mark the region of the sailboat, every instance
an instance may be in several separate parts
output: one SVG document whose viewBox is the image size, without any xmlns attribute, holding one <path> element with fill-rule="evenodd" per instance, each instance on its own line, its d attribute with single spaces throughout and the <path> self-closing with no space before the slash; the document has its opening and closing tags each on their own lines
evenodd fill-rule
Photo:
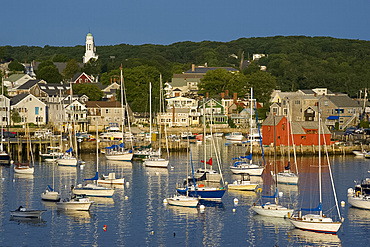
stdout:
<svg viewBox="0 0 370 247">
<path fill-rule="evenodd" d="M 70 147 L 63 155 L 59 156 L 56 161 L 59 166 L 69 166 L 76 167 L 78 163 L 77 156 L 75 157 L 73 154 L 73 150 L 72 145 L 73 147 L 72 140 L 72 136 L 71 131 L 72 130 L 68 129 L 70 143 Z M 70 94 L 71 100 L 70 98 L 71 103 L 71 107 L 73 107 L 72 104 L 73 103 L 72 96 L 73 94 L 72 89 L 72 85 L 70 85 Z M 72 117 L 74 120 L 74 113 L 72 113 Z M 74 121 L 71 121 L 71 125 L 73 123 L 74 125 Z M 76 149 L 76 154 L 77 154 L 77 147 Z"/>
<path fill-rule="evenodd" d="M 188 190 L 186 194 L 187 195 L 175 195 L 166 199 L 169 205 L 187 207 L 195 207 L 197 206 L 199 202 L 199 197 L 189 196 Z M 189 161 L 190 147 L 190 142 L 188 137 L 187 160 L 187 174 L 189 174 Z M 195 183 L 193 166 L 192 161 L 191 162 L 192 168 L 192 172 L 193 182 Z M 188 187 L 188 179 L 186 182 L 186 187 Z M 190 159 L 191 160 L 192 160 L 191 158 Z"/>
<path fill-rule="evenodd" d="M 240 156 L 232 159 L 236 161 L 234 163 L 230 168 L 233 174 L 248 174 L 254 176 L 261 176 L 265 168 L 264 166 L 256 164 L 254 164 L 252 160 L 253 150 L 253 145 L 251 137 L 250 139 L 250 154 L 246 156 Z M 252 113 L 253 108 L 252 106 L 254 101 L 253 96 L 253 88 L 251 88 L 250 109 L 250 135 L 252 135 L 253 130 L 252 126 L 253 122 Z M 260 140 L 261 145 L 262 147 L 262 143 Z"/>
<path fill-rule="evenodd" d="M 105 156 L 107 160 L 122 161 L 131 161 L 133 157 L 133 153 L 131 149 L 126 149 L 124 143 L 125 136 L 124 129 L 124 109 L 123 105 L 124 95 L 123 90 L 124 92 L 123 79 L 123 75 L 122 66 L 121 68 L 121 75 L 120 73 L 121 79 L 121 102 L 122 122 L 122 133 L 121 138 L 122 136 L 121 142 L 119 145 L 115 145 L 115 144 L 109 147 L 106 147 Z M 131 131 L 129 131 L 129 137 L 132 143 Z M 128 120 L 129 128 L 130 126 L 130 121 Z M 127 106 L 126 104 L 126 108 L 127 110 Z"/>
<path fill-rule="evenodd" d="M 287 166 L 284 167 L 284 171 L 282 172 L 277 173 L 276 176 L 271 170 L 271 173 L 273 177 L 273 179 L 278 181 L 278 183 L 286 184 L 297 185 L 299 180 L 297 163 L 295 149 L 294 140 L 292 131 L 292 127 L 290 119 L 289 110 L 289 103 L 288 105 L 288 124 L 287 129 L 288 135 L 287 133 L 288 141 L 288 162 Z M 291 171 L 290 162 L 290 158 L 289 139 L 291 135 L 293 146 L 294 157 L 295 163 L 295 170 L 296 168 L 297 173 L 295 173 Z"/>
<path fill-rule="evenodd" d="M 277 180 L 275 180 L 275 194 L 272 196 L 263 196 L 261 197 L 268 198 L 272 198 L 275 200 L 275 204 L 269 202 L 261 205 L 256 205 L 256 203 L 251 207 L 253 211 L 261 215 L 266 216 L 285 218 L 292 214 L 294 210 L 293 209 L 289 209 L 279 204 L 278 193 L 277 184 Z M 276 170 L 276 144 L 275 123 L 275 115 L 274 118 L 274 158 L 275 172 Z M 260 197 L 257 201 L 257 203 L 260 199 Z"/>
<path fill-rule="evenodd" d="M 6 152 L 4 151 L 3 144 L 3 126 L 1 126 L 1 135 L 0 139 L 1 137 L 0 146 L 0 164 L 10 164 L 10 155 Z"/>
<path fill-rule="evenodd" d="M 333 219 L 323 214 L 322 205 L 322 191 L 321 158 L 321 122 L 321 114 L 319 109 L 318 113 L 319 130 L 318 131 L 319 153 L 319 169 L 318 173 L 319 193 L 319 203 L 318 207 L 314 208 L 301 208 L 297 215 L 292 215 L 290 218 L 291 223 L 297 228 L 305 230 L 320 232 L 331 233 L 336 233 L 342 225 L 343 218 L 341 218 L 340 211 L 338 205 L 334 184 L 330 167 L 330 161 L 327 152 L 326 153 L 331 182 L 332 187 L 336 205 L 337 212 L 339 217 L 342 221 L 333 221 Z M 310 213 L 305 215 L 302 215 L 302 211 L 309 211 Z M 311 213 L 312 211 L 318 212 L 318 214 Z M 317 107 L 319 108 L 319 103 Z"/>
<path fill-rule="evenodd" d="M 100 186 L 98 185 L 97 181 L 99 178 L 99 174 L 98 170 L 99 166 L 99 160 L 98 137 L 98 133 L 97 134 L 96 143 L 96 165 L 97 169 L 96 173 L 94 177 L 89 179 L 85 179 L 85 183 L 89 180 L 94 181 L 96 181 L 96 184 L 86 184 L 85 186 L 79 185 L 75 188 L 72 189 L 73 194 L 78 195 L 83 195 L 95 197 L 112 197 L 115 191 L 114 189 Z M 98 132 L 98 125 L 96 125 L 96 133 L 97 131 Z"/>
<path fill-rule="evenodd" d="M 200 167 L 195 173 L 194 175 L 195 179 L 199 181 L 216 182 L 220 182 L 221 178 L 221 174 L 217 172 L 218 171 L 212 169 L 213 165 L 213 161 L 211 156 L 207 162 L 206 141 L 206 109 L 204 99 L 203 101 L 203 146 L 204 150 L 203 152 L 204 156 L 204 160 L 200 160 L 202 161 L 200 162 L 204 164 L 204 168 Z M 212 113 L 213 109 L 212 108 L 213 103 L 212 101 L 210 102 L 211 106 L 211 123 L 212 123 L 213 119 Z M 211 151 L 214 144 L 212 136 L 211 137 Z M 211 125 L 210 123 L 211 133 L 212 131 L 212 124 Z M 210 165 L 210 168 L 207 167 L 207 164 Z"/>
<path fill-rule="evenodd" d="M 144 162 L 144 163 L 146 167 L 150 167 L 167 168 L 169 163 L 169 160 L 161 157 L 161 122 L 159 119 L 159 145 L 158 154 L 156 155 L 149 155 L 149 156 Z M 161 114 L 162 98 L 162 77 L 160 74 L 160 111 L 159 115 Z M 149 83 L 149 86 L 151 92 L 151 83 Z M 150 108 L 150 113 L 151 111 L 151 106 Z M 151 99 L 150 97 L 150 101 L 151 103 Z M 151 119 L 150 117 L 150 121 L 152 121 Z M 168 154 L 168 149 L 167 152 Z"/>
<path fill-rule="evenodd" d="M 205 186 L 204 184 L 196 183 L 200 181 L 205 181 L 207 177 L 207 168 L 205 167 L 204 169 L 205 171 L 201 177 L 197 178 L 196 177 L 194 173 L 193 174 L 193 178 L 191 179 L 187 179 L 184 184 L 184 187 L 180 188 L 177 188 L 177 192 L 182 195 L 188 195 L 194 197 L 200 196 L 200 199 L 205 200 L 221 200 L 226 191 L 226 188 L 222 186 L 221 187 Z M 205 105 L 203 100 L 203 117 L 204 133 L 204 137 L 205 135 Z M 203 138 L 204 143 L 203 143 L 205 147 L 206 143 L 205 138 Z M 204 154 L 206 158 L 206 148 L 204 148 Z M 221 169 L 219 174 L 218 174 L 221 178 L 222 179 Z M 192 166 L 192 172 L 193 170 L 193 164 Z M 203 161 L 206 162 L 206 159 Z M 191 161 L 192 163 L 192 158 Z M 218 182 L 220 181 L 219 179 Z"/>
<path fill-rule="evenodd" d="M 56 190 L 55 192 L 54 172 L 54 164 L 52 164 L 53 166 L 53 187 L 52 187 L 48 185 L 46 190 L 41 194 L 41 199 L 47 201 L 59 201 L 60 199 L 60 195 Z"/>
<path fill-rule="evenodd" d="M 15 173 L 24 174 L 33 174 L 34 172 L 34 161 L 33 156 L 31 143 L 29 134 L 29 130 L 28 123 L 26 124 L 27 136 L 27 163 L 22 163 L 18 162 L 14 164 L 14 171 Z M 32 168 L 31 166 L 30 168 L 30 163 L 29 165 L 30 159 L 30 155 L 31 157 Z M 30 154 L 31 152 L 31 156 Z"/>
</svg>

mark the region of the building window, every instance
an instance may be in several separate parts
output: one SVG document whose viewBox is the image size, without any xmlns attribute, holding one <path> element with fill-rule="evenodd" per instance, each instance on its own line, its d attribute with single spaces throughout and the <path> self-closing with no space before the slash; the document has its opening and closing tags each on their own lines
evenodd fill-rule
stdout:
<svg viewBox="0 0 370 247">
<path fill-rule="evenodd" d="M 35 115 L 38 115 L 39 113 L 39 107 L 35 107 Z"/>
<path fill-rule="evenodd" d="M 306 140 L 306 136 L 301 136 L 301 140 Z"/>
<path fill-rule="evenodd" d="M 326 99 L 324 102 L 324 106 L 328 106 L 328 101 Z"/>
<path fill-rule="evenodd" d="M 300 104 L 300 100 L 296 100 L 295 103 L 296 105 Z"/>
</svg>

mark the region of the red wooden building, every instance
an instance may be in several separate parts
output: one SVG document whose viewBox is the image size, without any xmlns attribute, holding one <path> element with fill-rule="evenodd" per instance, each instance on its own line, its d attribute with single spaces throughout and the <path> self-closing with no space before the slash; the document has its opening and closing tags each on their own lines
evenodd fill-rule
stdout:
<svg viewBox="0 0 370 247">
<path fill-rule="evenodd" d="M 318 136 L 318 122 L 310 121 L 292 122 L 290 127 L 290 123 L 288 127 L 288 122 L 286 116 L 275 116 L 275 122 L 276 144 L 277 146 L 282 145 L 288 146 L 288 133 L 289 135 L 293 134 L 294 145 L 319 145 Z M 274 116 L 270 116 L 262 123 L 262 141 L 263 145 L 272 145 L 274 141 Z M 321 129 L 321 145 L 325 144 L 330 145 L 331 133 L 325 125 L 321 127 L 324 129 L 324 136 Z M 292 139 L 293 138 L 289 137 L 289 144 L 292 145 Z"/>
<path fill-rule="evenodd" d="M 79 73 L 76 73 L 74 77 L 72 79 L 72 83 L 93 83 L 93 79 L 85 73 L 83 72 Z"/>
</svg>

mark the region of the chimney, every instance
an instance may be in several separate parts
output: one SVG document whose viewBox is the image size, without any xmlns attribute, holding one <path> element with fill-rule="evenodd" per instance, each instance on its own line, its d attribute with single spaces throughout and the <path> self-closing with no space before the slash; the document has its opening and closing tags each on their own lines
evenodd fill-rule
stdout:
<svg viewBox="0 0 370 247">
<path fill-rule="evenodd" d="M 225 93 L 221 93 L 221 98 L 224 99 L 225 95 Z"/>
<path fill-rule="evenodd" d="M 225 95 L 228 96 L 229 96 L 229 90 L 225 90 Z"/>
<path fill-rule="evenodd" d="M 192 64 L 192 70 L 191 68 L 192 72 L 195 72 L 195 64 Z"/>
<path fill-rule="evenodd" d="M 115 96 L 111 96 L 110 101 L 116 101 L 116 97 Z"/>
<path fill-rule="evenodd" d="M 233 103 L 236 104 L 237 102 L 237 93 L 233 93 Z"/>
<path fill-rule="evenodd" d="M 206 96 L 207 100 L 209 97 L 209 93 L 207 91 Z"/>
<path fill-rule="evenodd" d="M 110 82 L 112 85 L 112 78 L 110 78 Z"/>
<path fill-rule="evenodd" d="M 33 60 L 33 61 L 32 64 L 33 62 L 33 67 L 35 67 L 35 60 Z"/>
</svg>

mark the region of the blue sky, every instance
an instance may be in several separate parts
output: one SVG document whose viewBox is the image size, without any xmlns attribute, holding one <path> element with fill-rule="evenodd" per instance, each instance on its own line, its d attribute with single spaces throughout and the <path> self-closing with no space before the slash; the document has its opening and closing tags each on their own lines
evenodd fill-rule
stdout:
<svg viewBox="0 0 370 247">
<path fill-rule="evenodd" d="M 182 41 L 193 41 L 197 42 L 205 40 L 226 42 L 244 37 L 263 37 L 281 35 L 329 36 L 339 38 L 370 40 L 370 33 L 368 25 L 370 21 L 370 0 L 364 0 L 227 0 L 189 0 L 185 1 L 167 0 L 66 0 L 59 1 L 49 0 L 15 1 L 7 0 L 1 3 L 1 10 L 2 24 L 0 30 L 0 46 L 8 45 L 15 46 L 25 45 L 30 46 L 69 46 L 84 45 L 87 32 L 92 32 L 97 46 L 123 44 L 170 44 Z"/>
</svg>

